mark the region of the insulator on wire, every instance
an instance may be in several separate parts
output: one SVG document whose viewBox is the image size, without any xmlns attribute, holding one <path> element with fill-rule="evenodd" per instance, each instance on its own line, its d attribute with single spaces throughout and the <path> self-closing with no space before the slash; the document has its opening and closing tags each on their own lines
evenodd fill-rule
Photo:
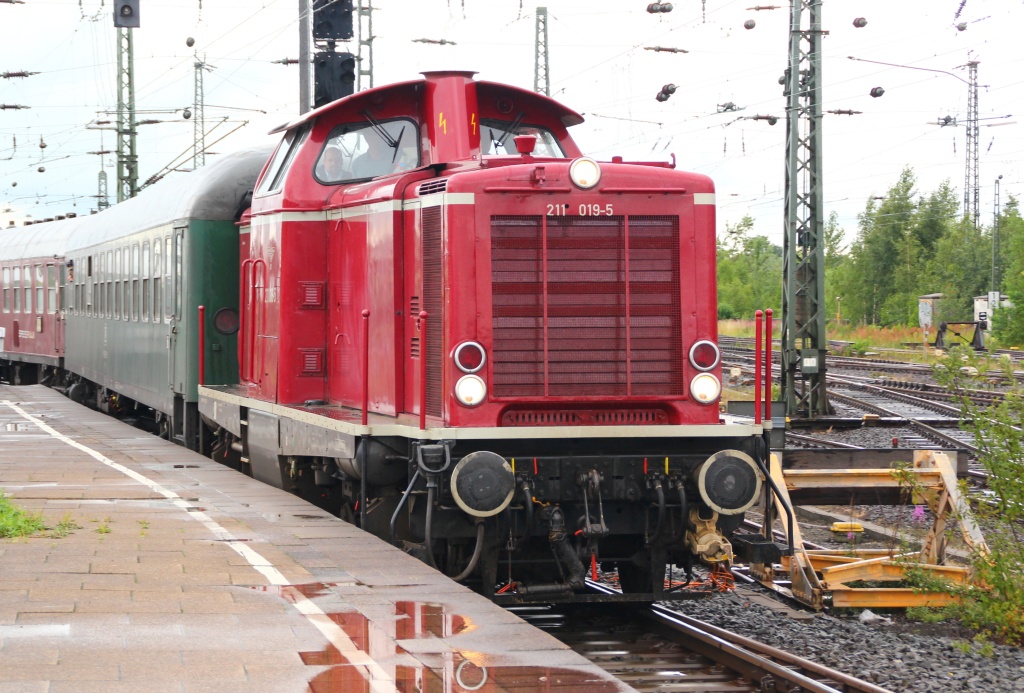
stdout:
<svg viewBox="0 0 1024 693">
<path fill-rule="evenodd" d="M 750 19 L 745 21 L 743 25 L 745 29 L 750 30 L 756 27 L 756 23 L 754 20 Z"/>
<path fill-rule="evenodd" d="M 857 28 L 862 28 L 866 26 L 867 22 L 866 18 L 860 17 L 853 20 L 853 26 Z"/>
<path fill-rule="evenodd" d="M 670 96 L 675 93 L 677 88 L 675 84 L 671 83 L 664 85 L 656 97 L 657 101 L 662 102 L 667 101 Z"/>
<path fill-rule="evenodd" d="M 665 3 L 656 2 L 648 4 L 647 8 L 647 12 L 652 14 L 659 13 L 665 13 L 670 12 L 674 9 L 672 3 Z"/>
<path fill-rule="evenodd" d="M 875 87 L 870 90 L 870 96 L 876 98 L 880 97 L 885 93 L 883 87 Z"/>
</svg>

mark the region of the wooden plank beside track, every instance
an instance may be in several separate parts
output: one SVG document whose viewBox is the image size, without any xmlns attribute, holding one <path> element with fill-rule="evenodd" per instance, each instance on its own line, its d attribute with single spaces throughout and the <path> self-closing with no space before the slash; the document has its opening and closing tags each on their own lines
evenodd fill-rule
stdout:
<svg viewBox="0 0 1024 693">
<path fill-rule="evenodd" d="M 785 449 L 782 456 L 784 470 L 819 469 L 849 469 L 853 468 L 876 469 L 890 469 L 895 462 L 912 462 L 914 451 L 908 448 L 882 449 Z M 957 450 L 943 450 L 954 461 L 958 476 L 966 476 L 968 468 L 966 455 L 959 455 Z"/>
</svg>

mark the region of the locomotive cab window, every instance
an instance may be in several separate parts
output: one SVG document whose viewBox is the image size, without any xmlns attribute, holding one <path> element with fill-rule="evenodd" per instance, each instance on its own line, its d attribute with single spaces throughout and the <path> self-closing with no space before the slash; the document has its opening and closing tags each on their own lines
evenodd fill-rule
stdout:
<svg viewBox="0 0 1024 693">
<path fill-rule="evenodd" d="M 284 182 L 285 176 L 291 164 L 309 132 L 309 126 L 300 129 L 294 129 L 287 132 L 275 153 L 271 162 L 266 171 L 264 178 L 260 181 L 255 194 L 258 195 L 278 191 Z"/>
<path fill-rule="evenodd" d="M 332 131 L 314 167 L 314 176 L 318 182 L 325 184 L 336 184 L 342 182 L 369 179 L 419 167 L 418 126 L 412 119 L 401 118 L 382 122 L 378 121 L 340 125 Z"/>
<path fill-rule="evenodd" d="M 535 137 L 536 144 L 532 155 L 536 157 L 565 158 L 565 154 L 553 133 L 545 127 L 523 124 L 517 120 L 508 121 L 481 119 L 481 154 L 486 155 L 518 155 L 514 141 L 515 137 L 521 135 L 531 135 Z"/>
</svg>

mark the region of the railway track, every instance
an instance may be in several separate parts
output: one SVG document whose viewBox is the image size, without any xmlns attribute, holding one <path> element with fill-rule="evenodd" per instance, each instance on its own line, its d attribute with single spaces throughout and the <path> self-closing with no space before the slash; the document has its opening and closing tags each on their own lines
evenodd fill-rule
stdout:
<svg viewBox="0 0 1024 693">
<path fill-rule="evenodd" d="M 886 693 L 886 689 L 792 654 L 656 605 L 642 609 L 601 606 L 550 605 L 512 608 L 514 612 L 535 626 L 548 632 L 638 691 L 678 692 L 691 691 L 746 691 L 762 693 L 788 693 L 794 691 L 810 693 Z M 588 582 L 591 589 L 614 594 L 610 587 Z"/>
</svg>

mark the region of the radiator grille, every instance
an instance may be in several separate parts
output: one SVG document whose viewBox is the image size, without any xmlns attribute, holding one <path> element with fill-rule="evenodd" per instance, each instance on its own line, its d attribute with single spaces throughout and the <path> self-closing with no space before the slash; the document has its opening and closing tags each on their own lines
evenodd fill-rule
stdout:
<svg viewBox="0 0 1024 693">
<path fill-rule="evenodd" d="M 585 217 L 495 216 L 491 220 L 494 353 L 493 357 L 494 395 L 500 397 L 668 395 L 682 394 L 678 217 L 669 216 Z"/>
<path fill-rule="evenodd" d="M 441 416 L 442 386 L 442 348 L 443 344 L 442 287 L 443 277 L 442 218 L 441 207 L 432 207 L 422 210 L 422 254 L 423 274 L 422 305 L 428 315 L 425 351 L 427 370 L 427 414 L 433 416 Z"/>
<path fill-rule="evenodd" d="M 532 426 L 563 425 L 582 426 L 625 425 L 659 425 L 669 423 L 669 418 L 665 411 L 657 409 L 617 410 L 509 410 L 502 415 L 501 426 Z"/>
</svg>

